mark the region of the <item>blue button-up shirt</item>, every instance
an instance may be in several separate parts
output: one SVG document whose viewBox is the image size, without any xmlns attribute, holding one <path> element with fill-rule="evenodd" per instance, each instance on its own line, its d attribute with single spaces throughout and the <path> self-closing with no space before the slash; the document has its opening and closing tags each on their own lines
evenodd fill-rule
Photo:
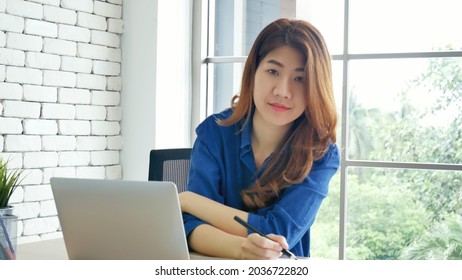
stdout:
<svg viewBox="0 0 462 280">
<path fill-rule="evenodd" d="M 210 116 L 199 125 L 196 130 L 197 137 L 191 155 L 191 167 L 187 189 L 231 207 L 246 211 L 240 192 L 252 185 L 262 170 L 257 170 L 251 144 L 251 135 L 252 125 L 251 121 L 241 132 L 241 124 L 236 124 L 229 126 L 221 126 L 216 123 L 216 119 L 225 119 L 231 115 L 231 109 L 221 113 Z M 327 153 L 320 159 L 314 162 L 311 170 L 307 177 L 300 183 L 293 185 L 282 191 L 277 201 L 273 204 L 249 213 L 248 222 L 253 226 L 266 234 L 272 233 L 284 236 L 287 240 L 290 250 L 298 256 L 310 256 L 310 228 L 314 221 L 322 201 L 327 196 L 329 183 L 339 166 L 339 153 L 336 144 L 330 144 Z M 185 230 L 188 236 L 198 225 L 206 223 L 189 214 L 183 214 Z"/>
</svg>

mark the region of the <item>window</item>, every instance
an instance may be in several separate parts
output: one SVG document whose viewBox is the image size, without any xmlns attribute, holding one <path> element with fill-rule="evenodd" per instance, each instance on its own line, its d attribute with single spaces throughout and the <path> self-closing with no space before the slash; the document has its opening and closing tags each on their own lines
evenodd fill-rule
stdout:
<svg viewBox="0 0 462 280">
<path fill-rule="evenodd" d="M 255 37 L 266 24 L 279 17 L 296 17 L 311 21 L 324 35 L 332 55 L 334 87 L 340 120 L 338 130 L 338 143 L 342 148 L 341 168 L 331 182 L 330 193 L 323 204 L 312 229 L 312 256 L 337 259 L 462 259 L 462 245 L 453 240 L 461 240 L 462 222 L 462 78 L 462 38 L 459 31 L 462 21 L 458 11 L 462 9 L 461 1 L 449 0 L 419 1 L 315 0 L 254 0 L 214 1 L 201 1 L 207 39 L 201 46 L 204 56 L 201 65 L 204 74 L 196 84 L 202 84 L 200 92 L 202 99 L 198 106 L 204 108 L 201 118 L 229 107 L 231 97 L 239 91 L 243 63 Z"/>
</svg>

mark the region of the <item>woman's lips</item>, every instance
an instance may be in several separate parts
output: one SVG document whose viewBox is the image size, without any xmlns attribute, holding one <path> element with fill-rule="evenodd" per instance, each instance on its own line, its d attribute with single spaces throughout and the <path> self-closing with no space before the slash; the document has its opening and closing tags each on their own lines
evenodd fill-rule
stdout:
<svg viewBox="0 0 462 280">
<path fill-rule="evenodd" d="M 287 110 L 289 110 L 289 108 L 288 108 L 283 105 L 275 103 L 271 104 L 271 103 L 269 104 L 273 110 L 279 112 L 283 112 Z"/>
</svg>

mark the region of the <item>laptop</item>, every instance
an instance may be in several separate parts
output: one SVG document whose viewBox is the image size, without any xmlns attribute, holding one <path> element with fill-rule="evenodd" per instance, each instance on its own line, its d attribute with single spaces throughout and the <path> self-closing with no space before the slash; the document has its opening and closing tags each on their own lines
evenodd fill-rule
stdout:
<svg viewBox="0 0 462 280">
<path fill-rule="evenodd" d="M 93 260 L 97 259 L 112 260 L 181 260 L 189 259 L 189 254 L 178 197 L 177 188 L 173 182 L 84 179 L 52 177 L 50 180 L 67 252 L 69 259 Z"/>
</svg>

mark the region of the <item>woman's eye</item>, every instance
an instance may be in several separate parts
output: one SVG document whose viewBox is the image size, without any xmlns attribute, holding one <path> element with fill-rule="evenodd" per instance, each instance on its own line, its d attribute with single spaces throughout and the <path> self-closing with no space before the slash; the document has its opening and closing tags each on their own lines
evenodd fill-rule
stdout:
<svg viewBox="0 0 462 280">
<path fill-rule="evenodd" d="M 295 81 L 299 82 L 303 82 L 304 78 L 302 77 L 295 77 Z"/>
<path fill-rule="evenodd" d="M 268 69 L 270 70 L 267 70 L 268 73 L 272 75 L 278 75 L 278 71 L 273 69 Z"/>
</svg>

